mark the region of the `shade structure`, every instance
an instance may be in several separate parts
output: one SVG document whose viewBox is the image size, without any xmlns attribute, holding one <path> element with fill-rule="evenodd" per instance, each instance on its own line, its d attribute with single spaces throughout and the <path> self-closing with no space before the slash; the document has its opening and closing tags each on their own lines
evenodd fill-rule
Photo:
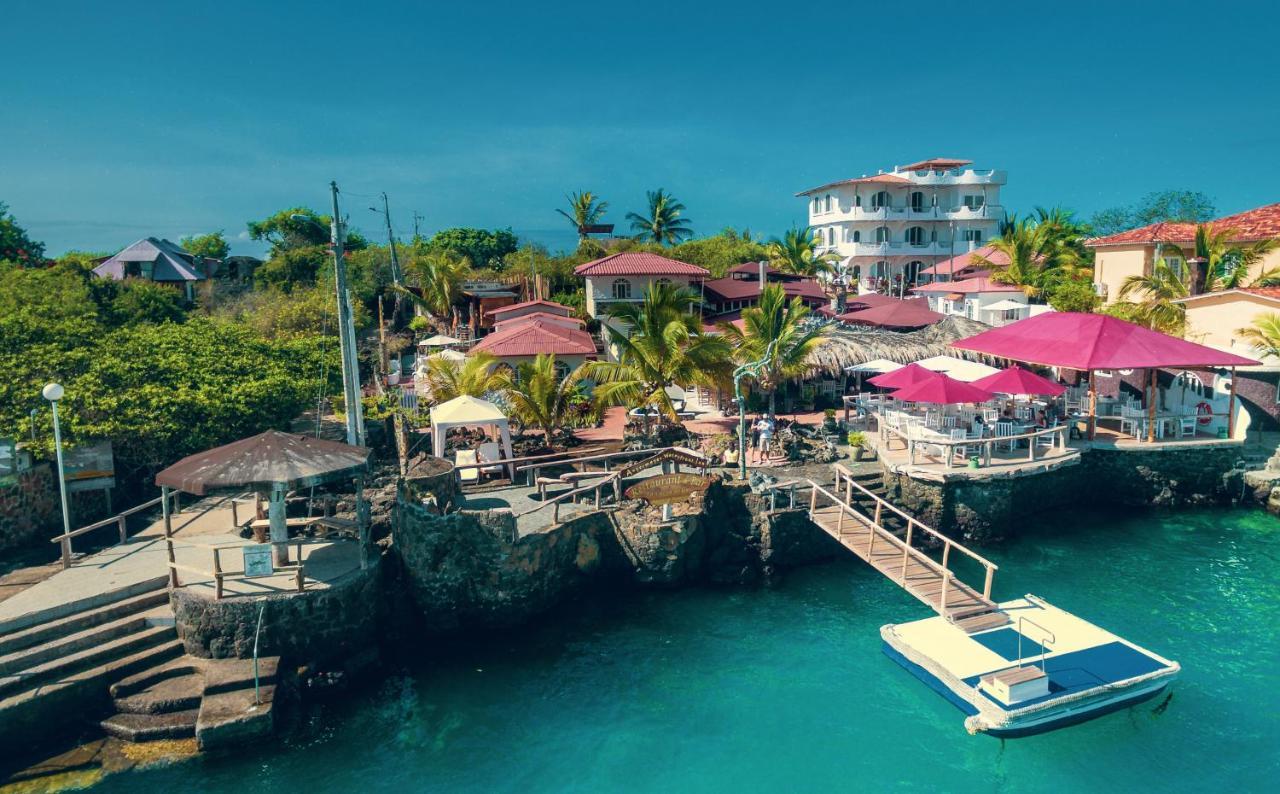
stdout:
<svg viewBox="0 0 1280 794">
<path fill-rule="evenodd" d="M 1028 308 L 1028 304 L 1010 299 L 1004 299 L 988 305 L 982 308 L 983 311 L 992 312 L 999 312 L 1024 309 Z"/>
<path fill-rule="evenodd" d="M 869 379 L 869 383 L 886 389 L 901 389 L 926 380 L 930 380 L 939 377 L 939 374 L 916 363 L 911 363 L 899 369 Z"/>
<path fill-rule="evenodd" d="M 450 336 L 437 334 L 422 340 L 417 344 L 420 346 L 435 347 L 444 347 L 452 345 L 460 344 L 461 340 Z"/>
<path fill-rule="evenodd" d="M 466 358 L 466 354 L 456 350 L 450 349 L 445 349 L 432 354 L 427 358 L 436 358 L 451 361 L 464 361 Z"/>
<path fill-rule="evenodd" d="M 981 363 L 955 357 L 942 355 L 920 360 L 916 363 L 925 368 L 936 372 L 943 373 L 957 380 L 968 382 L 973 382 L 996 373 L 999 369 Z"/>
<path fill-rule="evenodd" d="M 1062 394 L 1065 390 L 1064 386 L 1015 365 L 989 376 L 973 381 L 973 385 L 1003 394 L 1017 394 L 1055 396 Z"/>
<path fill-rule="evenodd" d="M 432 429 L 433 450 L 436 457 L 443 457 L 447 431 L 452 428 L 467 426 L 493 426 L 499 431 L 506 459 L 513 458 L 509 421 L 505 414 L 496 405 L 480 398 L 464 395 L 434 406 L 429 413 Z"/>
<path fill-rule="evenodd" d="M 877 373 L 881 374 L 895 371 L 899 369 L 903 368 L 903 364 L 885 359 L 873 359 L 873 360 L 857 365 L 846 368 L 847 372 Z"/>
<path fill-rule="evenodd" d="M 889 328 L 917 328 L 930 325 L 944 319 L 944 315 L 929 309 L 923 300 L 899 300 L 894 303 L 883 305 L 841 315 L 839 319 L 845 322 Z"/>
<path fill-rule="evenodd" d="M 1044 366 L 1055 366 L 1085 371 L 1107 369 L 1226 367 L 1259 365 L 1258 361 L 1173 337 L 1108 315 L 1061 312 L 1048 312 L 951 343 L 953 348 Z"/>
<path fill-rule="evenodd" d="M 887 305 L 899 304 L 904 300 L 895 297 L 873 292 L 864 294 L 846 296 L 846 306 L 850 307 L 846 313 Z"/>
<path fill-rule="evenodd" d="M 272 430 L 257 435 L 184 458 L 158 473 L 155 479 L 157 485 L 200 495 L 219 490 L 270 490 L 275 486 L 290 490 L 358 476 L 368 471 L 370 448 Z"/>
<path fill-rule="evenodd" d="M 943 374 L 938 374 L 933 378 L 921 381 L 894 392 L 893 397 L 906 402 L 941 404 L 951 404 L 984 402 L 992 398 L 992 392 L 969 383 L 960 381 Z"/>
</svg>

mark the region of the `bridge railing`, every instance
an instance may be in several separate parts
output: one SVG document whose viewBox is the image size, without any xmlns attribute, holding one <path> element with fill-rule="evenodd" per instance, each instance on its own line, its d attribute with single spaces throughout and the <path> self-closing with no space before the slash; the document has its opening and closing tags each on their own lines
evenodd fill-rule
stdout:
<svg viewBox="0 0 1280 794">
<path fill-rule="evenodd" d="M 128 538 L 128 518 L 133 515 L 160 505 L 164 496 L 149 500 L 110 517 L 53 537 L 50 542 L 61 544 L 61 561 L 64 569 L 71 566 L 73 552 L 71 540 L 74 538 L 113 524 L 117 525 L 119 536 L 119 543 L 125 543 Z M 177 512 L 179 501 L 178 491 L 173 491 L 171 495 L 173 512 Z"/>
<path fill-rule="evenodd" d="M 941 567 L 950 571 L 949 564 L 952 549 L 956 549 L 982 566 L 985 573 L 982 594 L 984 599 L 990 600 L 994 576 L 999 567 L 991 561 L 925 524 L 871 491 L 853 478 L 853 473 L 841 464 L 834 464 L 835 476 L 835 488 L 838 493 L 843 483 L 845 493 L 843 505 L 851 505 L 854 490 L 872 500 L 875 505 L 873 523 L 883 530 L 882 518 L 884 511 L 888 510 L 903 519 L 906 524 L 905 543 L 910 547 L 918 529 L 921 534 L 942 544 L 942 554 Z"/>
</svg>

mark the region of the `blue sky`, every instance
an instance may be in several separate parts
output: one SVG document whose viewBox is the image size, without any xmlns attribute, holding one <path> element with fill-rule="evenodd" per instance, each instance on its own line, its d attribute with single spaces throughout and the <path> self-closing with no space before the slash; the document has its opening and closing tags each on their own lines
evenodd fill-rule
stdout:
<svg viewBox="0 0 1280 794">
<path fill-rule="evenodd" d="M 1224 214 L 1280 200 L 1274 157 L 1280 149 L 1280 50 L 1275 40 L 1279 12 L 1261 4 L 1074 2 L 1048 8 L 1023 2 L 752 4 L 748 2 L 553 3 L 105 3 L 7 2 L 0 68 L 6 83 L 0 109 L 0 197 L 53 255 L 70 248 L 113 249 L 142 236 L 226 230 L 236 252 L 255 253 L 260 247 L 238 239 L 246 222 L 295 203 L 326 209 L 328 180 L 339 181 L 352 222 L 371 235 L 380 231 L 368 197 L 387 191 L 398 230 L 408 232 L 415 209 L 427 231 L 454 225 L 511 227 L 519 232 L 562 229 L 555 211 L 567 191 L 590 188 L 611 202 L 610 221 L 643 206 L 644 190 L 662 186 L 682 199 L 699 234 L 731 225 L 773 235 L 804 218 L 796 190 L 930 156 L 959 156 L 1008 171 L 1007 208 L 1061 203 L 1085 214 L 1164 188 L 1202 189 Z"/>
</svg>

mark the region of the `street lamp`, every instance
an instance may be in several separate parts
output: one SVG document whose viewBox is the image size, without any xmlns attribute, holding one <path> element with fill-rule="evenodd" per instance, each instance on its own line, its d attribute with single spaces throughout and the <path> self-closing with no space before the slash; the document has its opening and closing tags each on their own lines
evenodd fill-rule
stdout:
<svg viewBox="0 0 1280 794">
<path fill-rule="evenodd" d="M 65 392 L 64 387 L 57 383 L 49 383 L 42 389 L 42 396 L 51 403 L 53 420 L 56 457 L 61 499 L 61 503 L 64 531 L 61 541 L 62 553 L 62 560 L 64 568 L 69 567 L 71 562 L 70 531 L 70 523 L 61 437 L 58 413 L 58 401 L 63 397 Z"/>
</svg>

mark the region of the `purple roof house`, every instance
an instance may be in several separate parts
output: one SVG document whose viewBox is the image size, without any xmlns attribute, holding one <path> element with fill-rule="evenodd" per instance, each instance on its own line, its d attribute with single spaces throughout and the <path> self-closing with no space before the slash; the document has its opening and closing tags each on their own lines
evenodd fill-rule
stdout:
<svg viewBox="0 0 1280 794">
<path fill-rule="evenodd" d="M 187 298 L 192 300 L 194 283 L 211 278 L 217 267 L 219 261 L 193 255 L 169 240 L 149 237 L 132 244 L 94 268 L 93 272 L 100 277 L 119 280 L 129 277 L 143 278 L 157 282 L 184 284 Z"/>
</svg>

